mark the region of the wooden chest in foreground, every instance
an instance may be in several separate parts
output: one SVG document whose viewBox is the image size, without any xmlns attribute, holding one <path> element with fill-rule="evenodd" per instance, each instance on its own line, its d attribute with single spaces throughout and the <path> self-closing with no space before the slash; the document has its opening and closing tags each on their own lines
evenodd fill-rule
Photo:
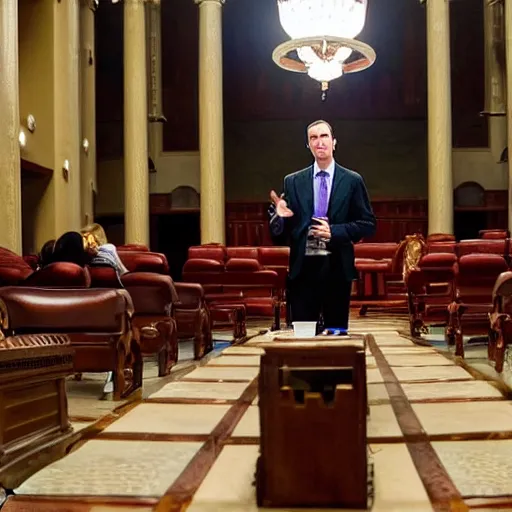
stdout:
<svg viewBox="0 0 512 512">
<path fill-rule="evenodd" d="M 265 353 L 262 357 L 259 384 L 259 398 L 261 441 L 256 478 L 258 505 L 268 507 L 328 507 L 366 509 L 368 501 L 367 420 L 367 396 L 364 340 L 362 338 L 337 342 L 278 341 L 264 345 Z"/>
<path fill-rule="evenodd" d="M 40 452 L 49 449 L 72 431 L 69 421 L 65 384 L 65 380 L 73 371 L 73 350 L 66 335 L 45 334 L 13 336 L 6 339 L 0 336 L 0 486 L 9 489 L 18 485 L 40 466 Z"/>
</svg>

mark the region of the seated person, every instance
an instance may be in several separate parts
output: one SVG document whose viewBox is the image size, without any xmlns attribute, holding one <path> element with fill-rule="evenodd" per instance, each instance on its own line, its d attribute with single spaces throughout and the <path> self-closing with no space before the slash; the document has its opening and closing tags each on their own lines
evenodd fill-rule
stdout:
<svg viewBox="0 0 512 512">
<path fill-rule="evenodd" d="M 91 260 L 89 264 L 92 266 L 109 266 L 114 268 L 119 276 L 120 276 L 128 272 L 118 255 L 116 247 L 112 244 L 108 243 L 105 233 L 101 225 L 95 223 L 87 226 L 80 231 L 84 240 L 84 246 L 86 250 L 91 256 Z"/>
<path fill-rule="evenodd" d="M 63 234 L 55 243 L 51 257 L 51 262 L 69 262 L 74 263 L 82 267 L 89 263 L 90 257 L 84 248 L 84 243 L 81 234 L 77 232 L 70 231 Z"/>
<path fill-rule="evenodd" d="M 39 261 L 38 262 L 38 269 L 46 266 L 53 262 L 53 252 L 56 241 L 57 240 L 53 239 L 46 242 L 42 247 L 40 252 L 38 256 Z"/>
</svg>

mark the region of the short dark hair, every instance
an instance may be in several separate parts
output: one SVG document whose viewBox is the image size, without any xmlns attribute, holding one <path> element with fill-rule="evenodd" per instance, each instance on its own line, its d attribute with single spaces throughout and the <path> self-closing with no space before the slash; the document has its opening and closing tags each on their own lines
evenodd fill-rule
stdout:
<svg viewBox="0 0 512 512">
<path fill-rule="evenodd" d="M 334 134 L 332 126 L 327 121 L 320 119 L 309 124 L 306 129 L 306 135 L 307 141 L 309 138 L 309 130 L 315 126 L 322 124 L 324 124 L 328 127 L 332 137 L 334 138 Z"/>
</svg>

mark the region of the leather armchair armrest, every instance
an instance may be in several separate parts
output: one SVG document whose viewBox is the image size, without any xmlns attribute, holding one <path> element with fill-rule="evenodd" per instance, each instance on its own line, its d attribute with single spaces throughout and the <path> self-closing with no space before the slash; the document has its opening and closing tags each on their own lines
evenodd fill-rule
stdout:
<svg viewBox="0 0 512 512">
<path fill-rule="evenodd" d="M 179 301 L 177 293 L 173 282 L 170 276 L 155 273 L 145 272 L 130 272 L 121 277 L 122 283 L 130 294 L 132 298 L 136 314 L 153 314 L 164 311 L 172 305 Z"/>
<path fill-rule="evenodd" d="M 202 307 L 204 300 L 205 296 L 203 286 L 197 283 L 181 283 L 174 283 L 178 296 L 178 300 L 176 304 L 176 308 L 195 309 Z"/>
<path fill-rule="evenodd" d="M 232 292 L 216 294 L 217 293 L 207 293 L 205 296 L 207 302 L 212 302 L 221 303 L 242 301 L 244 298 L 243 292 L 242 291 L 238 292 Z"/>
</svg>

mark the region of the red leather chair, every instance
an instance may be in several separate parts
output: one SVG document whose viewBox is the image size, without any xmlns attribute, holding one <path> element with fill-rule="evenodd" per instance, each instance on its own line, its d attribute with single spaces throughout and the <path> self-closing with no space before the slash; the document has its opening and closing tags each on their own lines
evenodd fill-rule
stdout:
<svg viewBox="0 0 512 512">
<path fill-rule="evenodd" d="M 505 239 L 510 238 L 510 231 L 506 229 L 489 229 L 487 230 L 480 230 L 479 233 L 480 238 L 485 239 Z"/>
<path fill-rule="evenodd" d="M 5 248 L 0 247 L 0 286 L 16 285 L 25 280 L 33 271 L 30 265 L 21 257 L 15 253 Z"/>
<path fill-rule="evenodd" d="M 147 355 L 152 354 L 158 354 L 159 377 L 168 375 L 172 367 L 178 361 L 178 348 L 176 326 L 173 307 L 179 300 L 171 276 L 148 272 L 130 272 L 125 274 L 119 279 L 114 269 L 109 267 L 90 267 L 91 286 L 98 288 L 117 288 L 124 287 L 132 298 L 134 309 L 132 320 L 133 330 L 140 344 L 142 353 Z"/>
<path fill-rule="evenodd" d="M 193 246 L 188 249 L 188 259 L 206 259 L 215 260 L 223 263 L 226 259 L 226 247 L 222 245 L 216 244 L 206 244 L 199 246 Z"/>
<path fill-rule="evenodd" d="M 145 251 L 119 251 L 118 254 L 122 262 L 130 272 L 152 272 L 160 274 L 169 275 L 169 268 L 166 256 L 164 254 Z"/>
<path fill-rule="evenodd" d="M 2 329 L 6 335 L 41 334 L 63 334 L 68 336 L 74 349 L 73 366 L 74 373 L 91 372 L 113 372 L 114 380 L 114 399 L 119 400 L 142 386 L 142 360 L 139 343 L 132 335 L 131 322 L 133 311 L 133 304 L 129 294 L 124 290 L 82 288 L 78 289 L 56 289 L 12 286 L 0 288 L 0 299 L 5 307 L 0 309 Z"/>
<path fill-rule="evenodd" d="M 453 301 L 455 297 L 455 275 L 457 271 L 457 259 L 454 253 L 434 253 L 424 255 L 418 264 L 417 268 L 411 269 L 406 275 L 405 280 L 408 297 L 408 304 L 411 336 L 419 336 L 428 325 L 437 325 L 446 326 L 449 320 L 448 307 Z"/>
<path fill-rule="evenodd" d="M 469 239 L 465 240 L 461 240 L 457 245 L 457 253 L 459 258 L 469 254 L 495 254 L 506 258 L 509 253 L 509 239 Z"/>
<path fill-rule="evenodd" d="M 136 251 L 149 252 L 149 248 L 146 245 L 142 244 L 126 244 L 118 246 L 117 247 L 118 252 L 121 251 Z"/>
<path fill-rule="evenodd" d="M 159 376 L 164 376 L 169 374 L 172 367 L 178 361 L 178 344 L 176 323 L 173 314 L 173 305 L 178 303 L 178 296 L 170 276 L 145 272 L 131 272 L 121 276 L 121 281 L 133 300 L 134 312 L 132 318 L 132 327 L 135 335 L 140 343 L 142 354 L 158 354 Z"/>
<path fill-rule="evenodd" d="M 456 355 L 464 356 L 463 334 L 478 334 L 489 332 L 489 314 L 492 309 L 492 293 L 496 280 L 501 273 L 508 270 L 508 266 L 503 256 L 496 254 L 468 254 L 460 257 L 458 263 L 458 271 L 455 278 L 456 290 L 456 297 L 449 307 L 449 323 L 445 330 L 448 343 L 456 345 Z"/>
<path fill-rule="evenodd" d="M 498 276 L 492 294 L 492 311 L 490 315 L 490 327 L 488 351 L 488 357 L 490 362 L 494 363 L 496 371 L 500 373 L 503 371 L 506 349 L 512 342 L 512 271 L 506 271 Z"/>
<path fill-rule="evenodd" d="M 86 288 L 90 286 L 91 282 L 90 274 L 87 268 L 83 268 L 76 264 L 68 262 L 56 262 L 48 265 L 30 274 L 25 280 L 19 284 L 23 286 L 53 288 Z"/>
</svg>

